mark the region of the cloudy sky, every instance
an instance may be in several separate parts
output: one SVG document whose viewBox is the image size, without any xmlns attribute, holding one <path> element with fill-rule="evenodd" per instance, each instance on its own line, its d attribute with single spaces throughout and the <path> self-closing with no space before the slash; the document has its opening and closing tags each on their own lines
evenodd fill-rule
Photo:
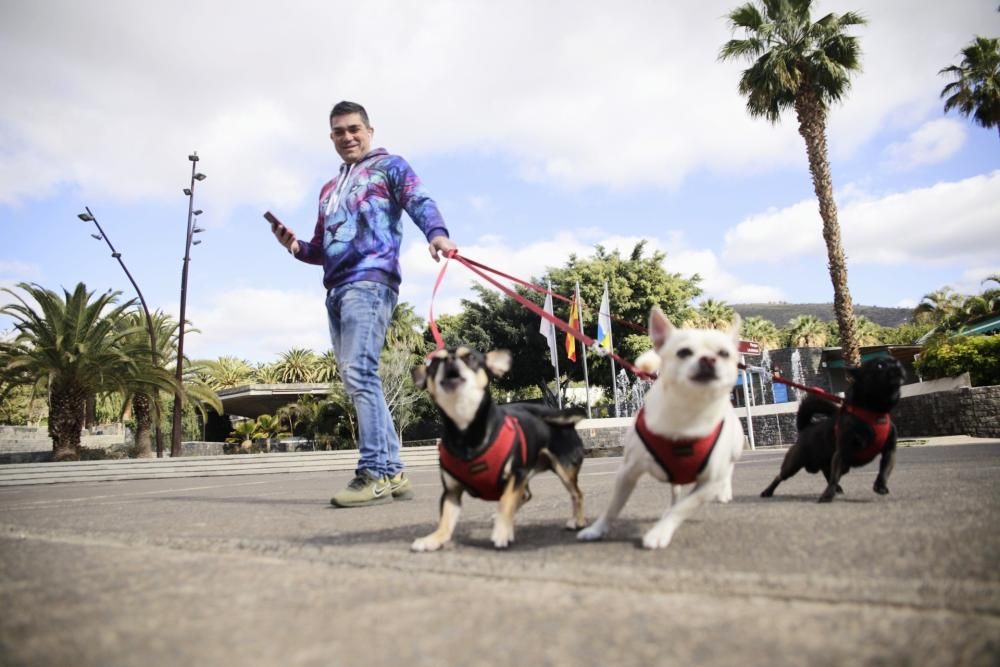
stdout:
<svg viewBox="0 0 1000 667">
<path fill-rule="evenodd" d="M 362 102 L 370 112 L 377 145 L 407 157 L 439 204 L 463 254 L 526 279 L 563 263 L 571 252 L 587 257 L 596 243 L 629 251 L 638 239 L 666 252 L 667 271 L 701 275 L 706 296 L 734 303 L 753 301 L 824 302 L 833 299 L 804 146 L 791 113 L 777 127 L 748 117 L 736 85 L 743 64 L 717 62 L 718 49 L 730 36 L 724 17 L 736 1 L 453 1 L 341 2 L 12 0 L 0 6 L 0 89 L 0 225 L 9 241 L 0 248 L 0 285 L 29 281 L 55 289 L 84 281 L 90 289 L 132 291 L 121 270 L 76 214 L 89 205 L 133 272 L 151 307 L 177 314 L 191 164 L 186 155 L 197 149 L 206 179 L 195 188 L 204 241 L 192 250 L 187 315 L 202 332 L 185 340 L 194 358 L 232 354 L 263 362 L 294 346 L 328 348 L 320 269 L 293 261 L 273 239 L 260 213 L 270 209 L 303 237 L 313 230 L 318 190 L 340 164 L 328 136 L 328 109 L 341 98 Z M 864 66 L 847 99 L 830 114 L 828 141 L 854 301 L 866 305 L 913 306 L 923 294 L 946 285 L 965 292 L 978 291 L 981 278 L 1000 269 L 1000 139 L 954 113 L 944 116 L 939 93 L 948 80 L 937 75 L 975 35 L 1000 35 L 996 0 L 815 0 L 815 14 L 859 10 L 870 22 L 860 30 Z M 426 315 L 436 270 L 418 230 L 406 223 L 401 298 Z M 471 276 L 456 264 L 449 271 L 434 311 L 455 311 Z"/>
</svg>

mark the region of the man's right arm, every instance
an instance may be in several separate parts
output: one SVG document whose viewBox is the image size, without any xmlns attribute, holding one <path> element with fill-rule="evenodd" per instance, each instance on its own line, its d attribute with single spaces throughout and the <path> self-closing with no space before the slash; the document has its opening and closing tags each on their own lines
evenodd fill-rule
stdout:
<svg viewBox="0 0 1000 667">
<path fill-rule="evenodd" d="M 300 240 L 294 240 L 293 234 L 293 241 L 287 245 L 283 244 L 289 251 L 292 255 L 301 261 L 311 264 L 320 265 L 324 264 L 324 255 L 322 247 L 325 220 L 322 210 L 319 214 L 312 239 L 308 242 Z"/>
</svg>

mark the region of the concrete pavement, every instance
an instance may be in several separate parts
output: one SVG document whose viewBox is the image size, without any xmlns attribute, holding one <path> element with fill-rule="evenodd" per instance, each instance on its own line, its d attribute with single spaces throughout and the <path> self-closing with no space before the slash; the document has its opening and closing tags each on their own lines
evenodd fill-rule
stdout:
<svg viewBox="0 0 1000 667">
<path fill-rule="evenodd" d="M 517 516 L 517 542 L 508 552 L 495 552 L 488 543 L 493 505 L 466 498 L 453 549 L 431 554 L 409 554 L 409 541 L 434 529 L 439 485 L 434 468 L 411 468 L 418 499 L 354 511 L 329 508 L 328 496 L 351 478 L 343 471 L 0 487 L 0 663 L 28 665 L 658 665 L 681 664 L 714 665 L 996 665 L 1000 660 L 1000 442 L 964 440 L 947 446 L 925 445 L 901 449 L 888 498 L 871 493 L 874 464 L 844 477 L 845 497 L 822 507 L 814 502 L 823 486 L 821 477 L 802 474 L 783 484 L 770 501 L 757 495 L 778 470 L 783 450 L 748 451 L 735 472 L 733 504 L 707 506 L 678 531 L 669 549 L 650 553 L 638 547 L 640 535 L 660 516 L 670 494 L 667 488 L 644 478 L 606 542 L 581 545 L 561 526 L 569 515 L 569 499 L 552 474 L 532 482 L 534 497 Z M 608 499 L 619 459 L 588 459 L 581 480 L 588 518 L 597 515 Z"/>
</svg>

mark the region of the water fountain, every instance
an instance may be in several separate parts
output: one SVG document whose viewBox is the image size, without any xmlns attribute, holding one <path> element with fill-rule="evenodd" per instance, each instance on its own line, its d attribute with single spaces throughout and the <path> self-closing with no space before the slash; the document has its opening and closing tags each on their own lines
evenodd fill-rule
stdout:
<svg viewBox="0 0 1000 667">
<path fill-rule="evenodd" d="M 621 402 L 621 416 L 625 417 L 629 417 L 637 413 L 644 403 L 644 398 L 646 393 L 651 385 L 651 383 L 636 377 L 633 382 L 626 369 L 621 369 L 618 374 L 616 380 L 618 387 L 619 395 Z"/>
<path fill-rule="evenodd" d="M 799 348 L 795 348 L 792 353 L 790 358 L 792 379 L 796 383 L 804 385 L 805 384 L 805 380 L 800 351 Z M 796 400 L 801 400 L 801 390 L 794 388 Z"/>
</svg>

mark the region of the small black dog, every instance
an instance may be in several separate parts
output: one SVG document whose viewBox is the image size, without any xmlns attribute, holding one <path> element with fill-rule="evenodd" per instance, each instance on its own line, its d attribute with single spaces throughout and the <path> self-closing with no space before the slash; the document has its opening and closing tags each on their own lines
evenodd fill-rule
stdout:
<svg viewBox="0 0 1000 667">
<path fill-rule="evenodd" d="M 553 470 L 570 492 L 574 514 L 565 527 L 576 530 L 584 526 L 582 495 L 577 482 L 584 455 L 582 442 L 574 426 L 585 417 L 583 411 L 562 411 L 535 405 L 498 406 L 492 400 L 489 387 L 491 379 L 503 376 L 511 367 L 511 354 L 505 350 L 482 353 L 467 347 L 436 351 L 426 366 L 418 365 L 412 372 L 415 385 L 427 389 L 442 415 L 444 430 L 439 446 L 441 476 L 444 489 L 440 505 L 439 526 L 434 532 L 413 542 L 411 549 L 415 551 L 431 551 L 439 549 L 450 541 L 460 512 L 462 494 L 466 491 L 485 500 L 499 500 L 491 539 L 497 549 L 507 548 L 514 539 L 513 515 L 531 496 L 528 484 L 534 473 Z"/>
<path fill-rule="evenodd" d="M 761 497 L 771 497 L 779 484 L 796 474 L 803 467 L 810 473 L 822 471 L 827 481 L 827 486 L 818 502 L 831 502 L 837 493 L 844 493 L 839 484 L 840 477 L 852 468 L 865 465 L 881 454 L 879 472 L 873 486 L 875 492 L 882 495 L 890 493 L 886 483 L 894 466 L 896 449 L 896 431 L 889 414 L 899 401 L 903 375 L 900 363 L 891 357 L 866 360 L 859 368 L 847 369 L 853 381 L 841 407 L 823 398 L 809 395 L 800 405 L 796 420 L 799 433 L 796 443 L 786 453 L 779 474 L 762 493 Z M 830 418 L 813 423 L 813 415 L 825 415 Z"/>
</svg>

